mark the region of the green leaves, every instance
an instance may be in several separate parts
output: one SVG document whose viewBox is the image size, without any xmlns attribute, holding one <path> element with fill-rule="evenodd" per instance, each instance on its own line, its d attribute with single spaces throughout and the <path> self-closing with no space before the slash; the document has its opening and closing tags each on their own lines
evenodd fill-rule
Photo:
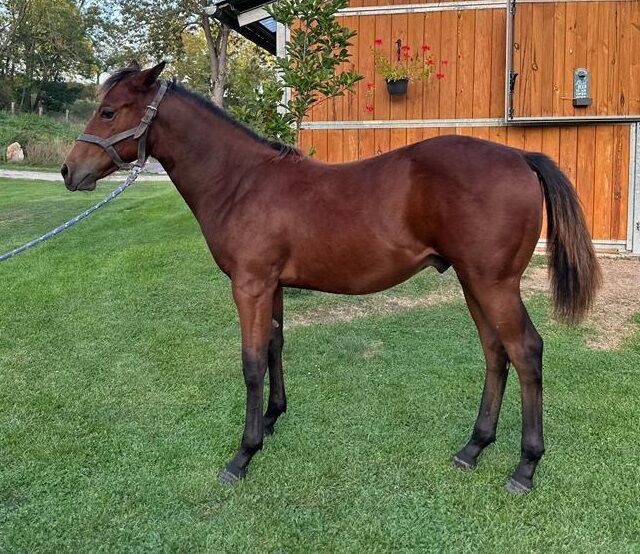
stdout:
<svg viewBox="0 0 640 554">
<path fill-rule="evenodd" d="M 289 28 L 290 36 L 286 46 L 286 57 L 277 57 L 276 62 L 283 87 L 292 89 L 293 94 L 283 105 L 298 131 L 304 118 L 315 104 L 331 98 L 344 95 L 346 91 L 351 91 L 356 82 L 364 77 L 351 69 L 339 71 L 340 66 L 347 63 L 350 57 L 349 48 L 356 33 L 336 21 L 335 16 L 338 11 L 348 5 L 347 0 L 282 0 L 273 4 L 269 10 L 274 19 Z"/>
<path fill-rule="evenodd" d="M 291 113 L 281 109 L 282 85 L 276 79 L 264 81 L 261 86 L 254 89 L 253 94 L 248 94 L 242 97 L 242 102 L 235 103 L 229 106 L 230 110 L 237 118 L 251 126 L 255 131 L 271 139 L 290 144 L 294 144 L 296 140 L 296 135 L 293 124 Z"/>
<path fill-rule="evenodd" d="M 71 0 L 6 0 L 0 3 L 0 81 L 3 85 L 0 103 L 5 104 L 15 100 L 20 108 L 28 110 L 43 100 L 42 95 L 44 85 L 61 80 L 65 77 L 80 75 L 87 76 L 92 74 L 93 55 L 91 44 L 86 32 L 86 21 L 78 6 Z"/>
</svg>

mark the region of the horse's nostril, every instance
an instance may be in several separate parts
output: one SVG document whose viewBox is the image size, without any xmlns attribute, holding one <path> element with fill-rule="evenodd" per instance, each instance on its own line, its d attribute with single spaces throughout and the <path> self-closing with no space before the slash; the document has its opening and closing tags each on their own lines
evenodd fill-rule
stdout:
<svg viewBox="0 0 640 554">
<path fill-rule="evenodd" d="M 65 164 L 63 164 L 60 171 L 64 179 L 65 178 L 66 178 L 69 172 L 68 166 Z"/>
</svg>

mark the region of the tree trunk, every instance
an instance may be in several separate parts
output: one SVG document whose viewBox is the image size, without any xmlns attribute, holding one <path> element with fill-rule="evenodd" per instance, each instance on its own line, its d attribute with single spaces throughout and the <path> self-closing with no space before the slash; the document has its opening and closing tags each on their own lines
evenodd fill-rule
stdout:
<svg viewBox="0 0 640 554">
<path fill-rule="evenodd" d="M 211 29 L 211 26 L 208 14 L 201 13 L 201 24 L 203 28 L 208 48 L 211 86 L 211 99 L 218 106 L 223 107 L 224 101 L 224 88 L 226 80 L 227 48 L 230 29 L 227 25 L 220 23 L 217 35 L 214 39 Z"/>
</svg>

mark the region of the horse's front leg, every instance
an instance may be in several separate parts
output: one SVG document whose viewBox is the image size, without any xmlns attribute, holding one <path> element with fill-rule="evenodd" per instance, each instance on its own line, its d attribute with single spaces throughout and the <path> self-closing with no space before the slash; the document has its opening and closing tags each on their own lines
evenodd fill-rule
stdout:
<svg viewBox="0 0 640 554">
<path fill-rule="evenodd" d="M 275 423 L 279 416 L 286 411 L 286 397 L 284 383 L 282 361 L 282 352 L 284 343 L 283 330 L 283 292 L 282 287 L 278 287 L 274 295 L 272 319 L 272 326 L 268 349 L 269 391 L 269 397 L 267 409 L 265 415 L 265 434 L 270 436 L 273 432 Z"/>
<path fill-rule="evenodd" d="M 264 378 L 267 367 L 269 342 L 272 326 L 272 311 L 275 287 L 256 279 L 244 279 L 233 282 L 232 289 L 239 316 L 242 338 L 242 367 L 247 393 L 245 426 L 239 450 L 233 458 L 219 473 L 219 480 L 225 483 L 234 482 L 244 477 L 248 466 L 253 456 L 262 446 L 264 430 L 263 403 Z"/>
</svg>

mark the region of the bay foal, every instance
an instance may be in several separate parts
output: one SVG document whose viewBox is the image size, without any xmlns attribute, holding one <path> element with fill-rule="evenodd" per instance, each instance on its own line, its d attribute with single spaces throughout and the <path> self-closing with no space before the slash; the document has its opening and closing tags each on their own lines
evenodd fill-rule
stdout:
<svg viewBox="0 0 640 554">
<path fill-rule="evenodd" d="M 147 153 L 159 160 L 198 221 L 216 263 L 230 277 L 242 334 L 242 367 L 247 393 L 245 426 L 239 450 L 220 472 L 220 480 L 228 482 L 243 478 L 251 460 L 287 405 L 282 371 L 283 322 L 283 287 L 296 287 L 343 294 L 366 294 L 392 287 L 430 265 L 442 272 L 452 266 L 460 281 L 486 357 L 486 378 L 478 416 L 469 442 L 452 458 L 458 467 L 473 467 L 483 449 L 494 440 L 509 364 L 515 366 L 521 387 L 522 436 L 520 461 L 506 486 L 514 492 L 532 489 L 534 471 L 544 451 L 542 420 L 542 340 L 534 327 L 520 298 L 520 280 L 540 236 L 544 196 L 547 208 L 549 265 L 556 314 L 566 321 L 578 321 L 591 304 L 601 276 L 581 210 L 569 181 L 548 157 L 469 137 L 446 136 L 424 141 L 360 162 L 330 165 L 305 157 L 294 149 L 259 137 L 206 101 L 174 83 L 165 92 L 158 78 L 165 64 L 143 71 L 134 64 L 112 75 L 105 85 L 100 105 L 85 129 L 94 142 L 77 142 L 61 168 L 68 190 L 94 189 L 97 181 L 116 170 L 117 159 L 101 139 L 117 136 L 116 153 L 125 162 Z M 126 130 L 138 125 L 148 105 L 156 103 L 155 119 L 139 132 L 127 135 Z M 263 415 L 263 383 L 269 370 L 269 402 Z"/>
</svg>

